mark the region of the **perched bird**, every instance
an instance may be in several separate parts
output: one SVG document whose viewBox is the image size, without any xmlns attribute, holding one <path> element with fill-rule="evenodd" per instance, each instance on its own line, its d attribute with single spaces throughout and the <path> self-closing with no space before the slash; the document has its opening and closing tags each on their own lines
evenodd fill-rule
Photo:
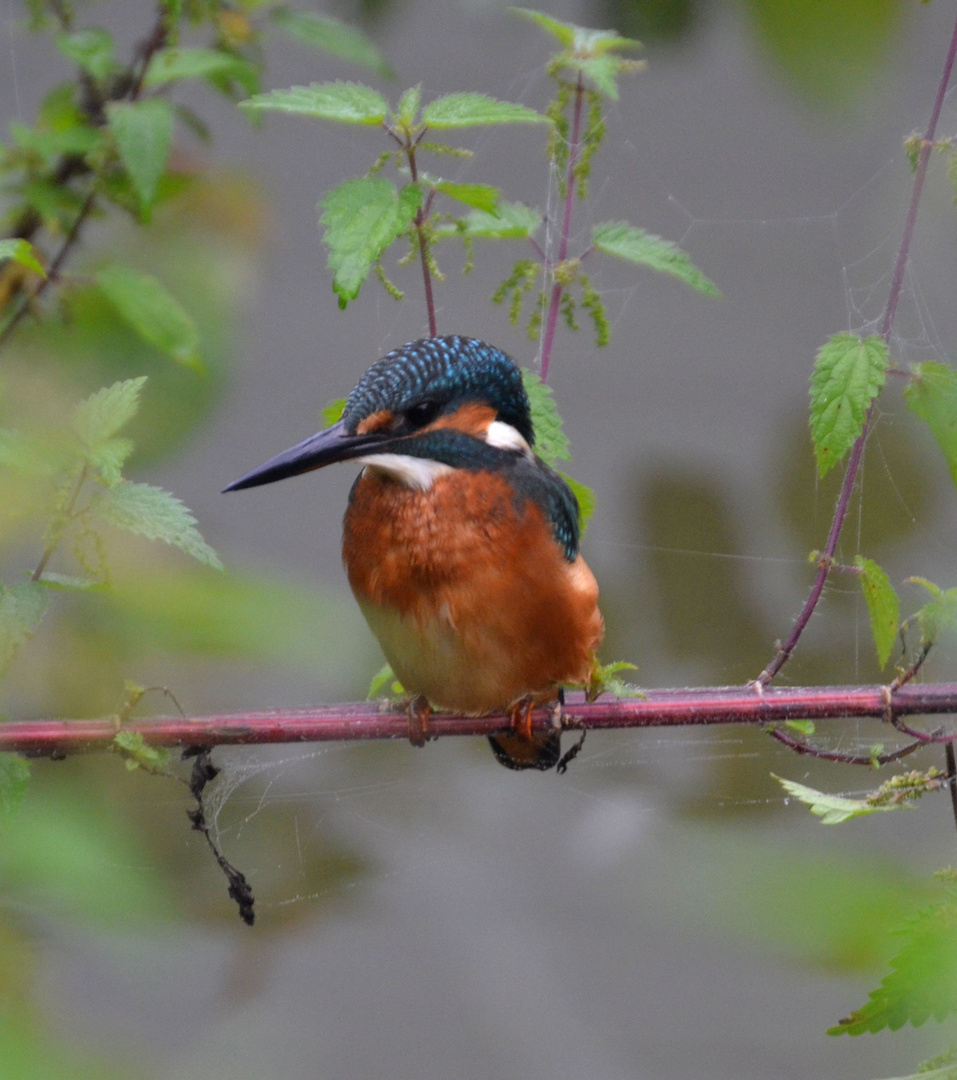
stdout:
<svg viewBox="0 0 957 1080">
<path fill-rule="evenodd" d="M 562 684 L 587 680 L 604 631 L 595 578 L 579 553 L 578 501 L 564 480 L 536 456 L 529 401 L 518 368 L 506 354 L 480 340 L 451 336 L 421 339 L 391 352 L 367 369 L 349 395 L 341 420 L 251 471 L 223 490 L 230 491 L 265 484 L 351 458 L 364 467 L 351 490 L 343 531 L 343 559 L 353 593 L 397 678 L 415 698 L 410 708 L 410 737 L 420 745 L 424 740 L 430 706 L 473 715 L 509 711 L 514 734 L 489 738 L 498 760 L 512 768 L 552 768 L 560 757 L 560 732 L 531 735 L 530 708 L 559 699 Z"/>
</svg>

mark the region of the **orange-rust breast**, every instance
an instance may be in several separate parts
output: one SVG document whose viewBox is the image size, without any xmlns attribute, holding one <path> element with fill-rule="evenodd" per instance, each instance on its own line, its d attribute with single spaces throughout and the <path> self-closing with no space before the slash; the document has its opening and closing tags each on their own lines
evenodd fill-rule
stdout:
<svg viewBox="0 0 957 1080">
<path fill-rule="evenodd" d="M 356 483 L 344 524 L 344 560 L 352 589 L 398 678 L 410 692 L 425 694 L 436 706 L 477 714 L 503 708 L 528 694 L 547 701 L 561 684 L 585 679 L 603 632 L 594 577 L 580 556 L 572 563 L 566 559 L 539 507 L 532 499 L 516 501 L 506 479 L 497 473 L 458 469 L 437 478 L 429 490 L 416 490 L 367 468 Z"/>
</svg>

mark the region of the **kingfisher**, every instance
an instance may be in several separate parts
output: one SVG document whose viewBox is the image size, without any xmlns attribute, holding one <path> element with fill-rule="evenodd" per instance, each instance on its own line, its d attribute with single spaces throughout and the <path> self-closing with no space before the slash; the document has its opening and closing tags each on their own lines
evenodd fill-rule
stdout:
<svg viewBox="0 0 957 1080">
<path fill-rule="evenodd" d="M 498 761 L 512 769 L 551 769 L 560 760 L 560 730 L 532 734 L 531 708 L 554 702 L 559 710 L 563 685 L 588 680 L 604 630 L 595 578 L 579 552 L 579 507 L 566 481 L 537 457 L 530 405 L 520 371 L 509 355 L 484 342 L 459 335 L 420 339 L 388 353 L 365 372 L 349 394 L 340 420 L 259 466 L 222 490 L 231 491 L 263 485 L 349 459 L 363 467 L 351 490 L 343 525 L 342 556 L 354 597 L 397 678 L 409 694 L 410 739 L 423 745 L 431 707 L 474 716 L 505 711 L 513 723 L 510 734 L 489 738 Z"/>
</svg>

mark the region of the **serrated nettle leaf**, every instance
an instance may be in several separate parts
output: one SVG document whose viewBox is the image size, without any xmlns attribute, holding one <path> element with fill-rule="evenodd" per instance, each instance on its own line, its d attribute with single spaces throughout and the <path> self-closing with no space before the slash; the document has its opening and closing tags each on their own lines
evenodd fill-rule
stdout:
<svg viewBox="0 0 957 1080">
<path fill-rule="evenodd" d="M 495 214 L 477 210 L 466 216 L 466 233 L 475 238 L 524 238 L 533 235 L 542 223 L 542 216 L 538 210 L 516 202 L 499 202 Z"/>
<path fill-rule="evenodd" d="M 122 478 L 122 469 L 133 451 L 134 445 L 131 440 L 121 437 L 115 437 L 100 442 L 87 451 L 86 458 L 88 462 L 99 474 L 100 479 L 109 487 L 115 486 Z"/>
<path fill-rule="evenodd" d="M 240 103 L 240 107 L 250 112 L 274 111 L 308 116 L 332 121 L 368 125 L 381 124 L 388 111 L 388 103 L 384 97 L 372 88 L 352 82 L 332 82 L 290 88 L 256 95 Z"/>
<path fill-rule="evenodd" d="M 24 239 L 1 239 L 0 244 L 0 262 L 9 259 L 23 266 L 44 278 L 47 276 L 44 268 L 37 258 L 32 244 Z"/>
<path fill-rule="evenodd" d="M 556 405 L 552 388 L 543 382 L 537 374 L 528 370 L 522 370 L 523 383 L 530 402 L 532 422 L 536 437 L 535 450 L 538 455 L 547 465 L 552 466 L 558 461 L 567 461 L 571 459 L 569 442 L 563 431 L 563 421 Z"/>
<path fill-rule="evenodd" d="M 716 297 L 721 295 L 717 288 L 691 261 L 686 252 L 660 237 L 625 222 L 609 222 L 594 226 L 591 241 L 595 249 L 614 256 L 676 277 L 692 288 L 704 294 Z"/>
<path fill-rule="evenodd" d="M 861 571 L 860 580 L 868 611 L 874 641 L 880 666 L 886 665 L 897 636 L 900 619 L 900 601 L 886 572 L 874 561 L 859 555 L 854 560 L 855 566 Z"/>
<path fill-rule="evenodd" d="M 344 412 L 347 399 L 343 397 L 331 400 L 321 411 L 321 417 L 324 426 L 328 427 L 336 423 L 341 419 Z"/>
<path fill-rule="evenodd" d="M 442 193 L 462 203 L 493 215 L 498 204 L 499 189 L 491 185 L 475 183 L 460 183 L 438 180 L 430 183 L 427 178 L 423 178 L 423 182 L 428 183 Z"/>
<path fill-rule="evenodd" d="M 429 128 L 440 129 L 513 123 L 552 123 L 547 117 L 522 105 L 498 100 L 483 94 L 462 92 L 444 96 L 434 100 L 424 107 L 422 120 Z"/>
<path fill-rule="evenodd" d="M 136 378 L 119 381 L 90 395 L 76 407 L 71 422 L 74 432 L 85 446 L 92 447 L 114 435 L 133 419 L 139 408 L 141 392 L 147 380 L 146 375 Z"/>
<path fill-rule="evenodd" d="M 393 74 L 386 60 L 368 38 L 357 29 L 328 16 L 313 12 L 296 11 L 286 8 L 269 11 L 269 17 L 278 28 L 295 40 L 307 46 L 363 66 L 385 78 L 391 78 Z"/>
<path fill-rule="evenodd" d="M 826 825 L 837 824 L 858 817 L 866 816 L 872 813 L 891 810 L 911 804 L 904 803 L 881 805 L 875 805 L 866 800 L 851 799 L 818 791 L 804 785 L 772 775 L 790 795 L 806 805 L 813 814 L 821 819 L 821 823 Z"/>
<path fill-rule="evenodd" d="M 574 44 L 576 31 L 580 28 L 571 23 L 561 21 L 534 10 L 520 7 L 515 7 L 511 9 L 514 13 L 538 24 L 541 28 L 554 37 L 564 46 L 570 47 Z"/>
<path fill-rule="evenodd" d="M 787 720 L 782 725 L 796 731 L 806 737 L 813 735 L 816 729 L 814 721 L 808 720 Z"/>
<path fill-rule="evenodd" d="M 543 29 L 554 37 L 571 52 L 583 56 L 599 56 L 615 50 L 641 48 L 641 41 L 620 36 L 615 30 L 603 30 L 588 28 L 553 18 L 535 10 L 515 7 L 511 11 L 536 23 Z"/>
<path fill-rule="evenodd" d="M 855 1035 L 887 1029 L 896 1031 L 908 1023 L 917 1028 L 932 1018 L 940 1023 L 957 1011 L 957 936 L 953 933 L 957 919 L 957 903 L 952 895 L 943 901 L 923 910 L 910 920 L 900 933 L 905 943 L 890 962 L 891 970 L 878 987 L 870 993 L 868 1002 L 827 1032 L 832 1035 L 844 1034 Z"/>
<path fill-rule="evenodd" d="M 96 504 L 96 510 L 100 518 L 116 527 L 151 540 L 161 541 L 175 547 L 213 569 L 222 570 L 223 566 L 217 554 L 205 541 L 195 526 L 195 519 L 182 503 L 168 492 L 148 485 L 121 481 L 107 492 Z"/>
<path fill-rule="evenodd" d="M 401 684 L 396 678 L 390 664 L 385 664 L 373 677 L 370 683 L 367 694 L 367 700 L 373 700 L 383 697 L 394 697 L 403 695 L 404 689 Z"/>
<path fill-rule="evenodd" d="M 93 151 L 101 140 L 98 130 L 80 122 L 65 127 L 50 129 L 34 129 L 15 123 L 10 124 L 10 133 L 18 147 L 43 159 L 46 164 L 51 164 L 55 158 L 64 154 L 84 155 Z M 75 192 L 70 192 L 77 200 L 81 197 Z"/>
<path fill-rule="evenodd" d="M 810 397 L 810 427 L 819 473 L 822 477 L 845 456 L 861 434 L 870 406 L 884 384 L 888 362 L 888 349 L 882 338 L 876 335 L 863 339 L 853 334 L 843 333 L 834 336 L 818 352 L 811 378 Z"/>
<path fill-rule="evenodd" d="M 0 585 L 0 675 L 4 672 L 21 644 L 33 635 L 42 620 L 49 598 L 42 586 L 35 582 L 31 581 L 8 587 Z"/>
<path fill-rule="evenodd" d="M 45 571 L 38 583 L 41 587 L 55 591 L 87 591 L 103 589 L 107 586 L 103 581 L 91 578 L 84 578 L 68 575 L 57 574 Z"/>
<path fill-rule="evenodd" d="M 422 200 L 422 190 L 415 184 L 408 184 L 399 192 L 389 180 L 373 177 L 350 180 L 327 193 L 318 205 L 322 210 L 320 221 L 325 227 L 323 238 L 329 249 L 328 264 L 334 275 L 333 286 L 339 298 L 340 307 L 355 298 L 374 264 L 379 260 L 391 243 L 405 232 L 412 223 Z"/>
<path fill-rule="evenodd" d="M 114 59 L 114 42 L 112 37 L 104 28 L 92 27 L 71 33 L 57 35 L 56 44 L 61 53 L 79 66 L 100 83 L 109 76 L 116 66 Z"/>
<path fill-rule="evenodd" d="M 579 511 L 578 522 L 581 535 L 584 536 L 590 519 L 593 515 L 596 504 L 596 499 L 593 489 L 565 473 L 559 473 L 568 485 L 576 499 Z"/>
<path fill-rule="evenodd" d="M 30 769 L 28 761 L 19 755 L 5 752 L 0 754 L 0 818 L 11 815 L 17 811 L 22 803 L 30 776 Z"/>
<path fill-rule="evenodd" d="M 258 71 L 252 63 L 234 54 L 214 49 L 196 48 L 168 48 L 154 54 L 146 73 L 143 84 L 149 90 L 172 82 L 194 79 L 227 80 L 235 81 L 249 93 L 254 91 L 258 82 Z"/>
<path fill-rule="evenodd" d="M 904 390 L 904 395 L 910 409 L 927 424 L 943 452 L 953 481 L 957 485 L 957 369 L 941 364 L 930 362 L 916 365 L 912 371 L 913 378 Z"/>
<path fill-rule="evenodd" d="M 194 321 L 179 303 L 155 277 L 115 264 L 103 268 L 94 275 L 97 285 L 125 322 L 150 344 L 179 363 L 201 370 L 202 364 L 199 352 L 199 333 Z"/>
<path fill-rule="evenodd" d="M 156 771 L 162 771 L 169 767 L 170 753 L 167 748 L 151 746 L 146 741 L 141 733 L 127 730 L 121 730 L 114 736 L 113 744 L 125 757 L 127 768 L 134 769 L 141 767 Z"/>
<path fill-rule="evenodd" d="M 421 103 L 421 83 L 406 90 L 402 95 L 395 111 L 395 117 L 399 124 L 407 130 L 411 130 L 415 124 Z"/>
<path fill-rule="evenodd" d="M 915 616 L 921 629 L 922 641 L 927 644 L 934 644 L 940 640 L 941 636 L 954 630 L 957 625 L 957 587 L 945 591 L 941 589 L 936 596 L 919 610 Z"/>
<path fill-rule="evenodd" d="M 133 102 L 114 102 L 106 106 L 109 126 L 114 136 L 122 163 L 130 177 L 142 205 L 147 208 L 153 204 L 159 181 L 166 167 L 173 134 L 174 110 L 170 103 L 160 97 Z"/>
<path fill-rule="evenodd" d="M 100 519 L 128 532 L 172 545 L 201 562 L 216 569 L 222 569 L 222 564 L 217 554 L 206 542 L 196 527 L 196 519 L 184 504 L 169 492 L 156 486 L 123 480 L 102 494 L 95 504 L 95 513 Z"/>
</svg>

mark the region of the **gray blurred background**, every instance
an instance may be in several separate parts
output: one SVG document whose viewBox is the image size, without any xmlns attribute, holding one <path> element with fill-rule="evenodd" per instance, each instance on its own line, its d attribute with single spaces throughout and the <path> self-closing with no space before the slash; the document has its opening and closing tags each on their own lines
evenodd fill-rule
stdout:
<svg viewBox="0 0 957 1080">
<path fill-rule="evenodd" d="M 769 772 L 856 794 L 875 785 L 865 772 L 810 767 L 751 731 L 594 733 L 566 777 L 510 774 L 494 764 L 483 742 L 223 752 L 214 826 L 226 852 L 255 885 L 261 919 L 252 932 L 238 923 L 200 840 L 187 836 L 179 794 L 116 779 L 116 763 L 97 765 L 118 804 L 166 837 L 167 855 L 114 868 L 133 878 L 167 872 L 193 915 L 151 928 L 84 930 L 43 923 L 41 979 L 56 1028 L 157 1078 L 416 1078 L 727 1080 L 903 1075 L 947 1039 L 938 1031 L 829 1039 L 823 1030 L 862 1002 L 887 966 L 868 944 L 868 924 L 912 910 L 933 867 L 951 860 L 954 827 L 942 802 L 828 831 L 782 797 Z M 824 543 L 837 485 L 815 480 L 806 425 L 808 375 L 815 352 L 832 332 L 872 332 L 888 291 L 910 185 L 902 138 L 926 123 L 951 29 L 951 3 L 800 4 L 784 19 L 769 0 L 678 0 L 647 3 L 548 3 L 549 14 L 643 38 L 648 70 L 623 82 L 576 234 L 598 221 L 624 219 L 678 242 L 724 293 L 718 302 L 606 258 L 588 266 L 610 309 L 612 343 L 596 351 L 587 332 L 559 331 L 551 378 L 573 447 L 572 473 L 595 489 L 598 503 L 583 549 L 599 580 L 608 631 L 604 658 L 634 660 L 642 686 L 740 682 L 759 673 L 805 598 L 811 579 L 806 552 Z M 349 595 L 339 561 L 340 519 L 354 474 L 347 466 L 248 493 L 219 496 L 221 485 L 320 427 L 319 411 L 382 353 L 427 332 L 420 280 L 411 269 L 393 274 L 409 297 L 398 305 L 371 280 L 345 312 L 337 310 L 316 223 L 316 199 L 345 177 L 361 174 L 385 145 L 376 132 L 274 116 L 256 131 L 235 109 L 208 96 L 201 102 L 216 131 L 216 161 L 256 188 L 249 249 L 223 270 L 222 291 L 237 296 L 227 391 L 184 452 L 140 472 L 181 496 L 233 571 L 255 566 L 302 595 L 289 663 L 192 665 L 159 649 L 139 680 L 172 685 L 189 713 L 358 699 L 382 660 Z M 388 96 L 421 81 L 425 96 L 474 89 L 542 109 L 549 97 L 546 38 L 493 1 L 383 0 L 333 9 L 366 28 L 398 75 Z M 878 558 L 896 582 L 913 573 L 953 585 L 955 498 L 944 464 L 893 388 L 885 397 L 844 551 Z M 939 168 L 931 172 L 894 346 L 896 363 L 949 358 L 956 327 L 953 191 Z M 521 251 L 477 244 L 475 271 L 462 278 L 460 251 L 439 249 L 438 329 L 487 339 L 532 366 L 538 349 L 488 298 Z M 785 676 L 791 683 L 879 679 L 864 610 L 851 583 L 833 588 Z M 554 197 L 539 132 L 470 133 L 474 161 L 440 163 L 450 178 L 489 183 L 544 209 Z M 19 4 L 3 0 L 2 112 L 29 120 L 59 58 L 14 28 Z M 278 43 L 269 46 L 268 86 L 367 76 L 347 65 Z M 844 724 L 829 737 L 845 749 L 871 745 L 880 731 Z M 141 4 L 125 4 L 132 40 L 143 22 Z M 930 675 L 953 678 L 954 662 L 942 653 Z M 187 142 L 180 152 L 201 162 L 205 151 Z M 950 98 L 941 131 L 956 127 Z"/>
</svg>

